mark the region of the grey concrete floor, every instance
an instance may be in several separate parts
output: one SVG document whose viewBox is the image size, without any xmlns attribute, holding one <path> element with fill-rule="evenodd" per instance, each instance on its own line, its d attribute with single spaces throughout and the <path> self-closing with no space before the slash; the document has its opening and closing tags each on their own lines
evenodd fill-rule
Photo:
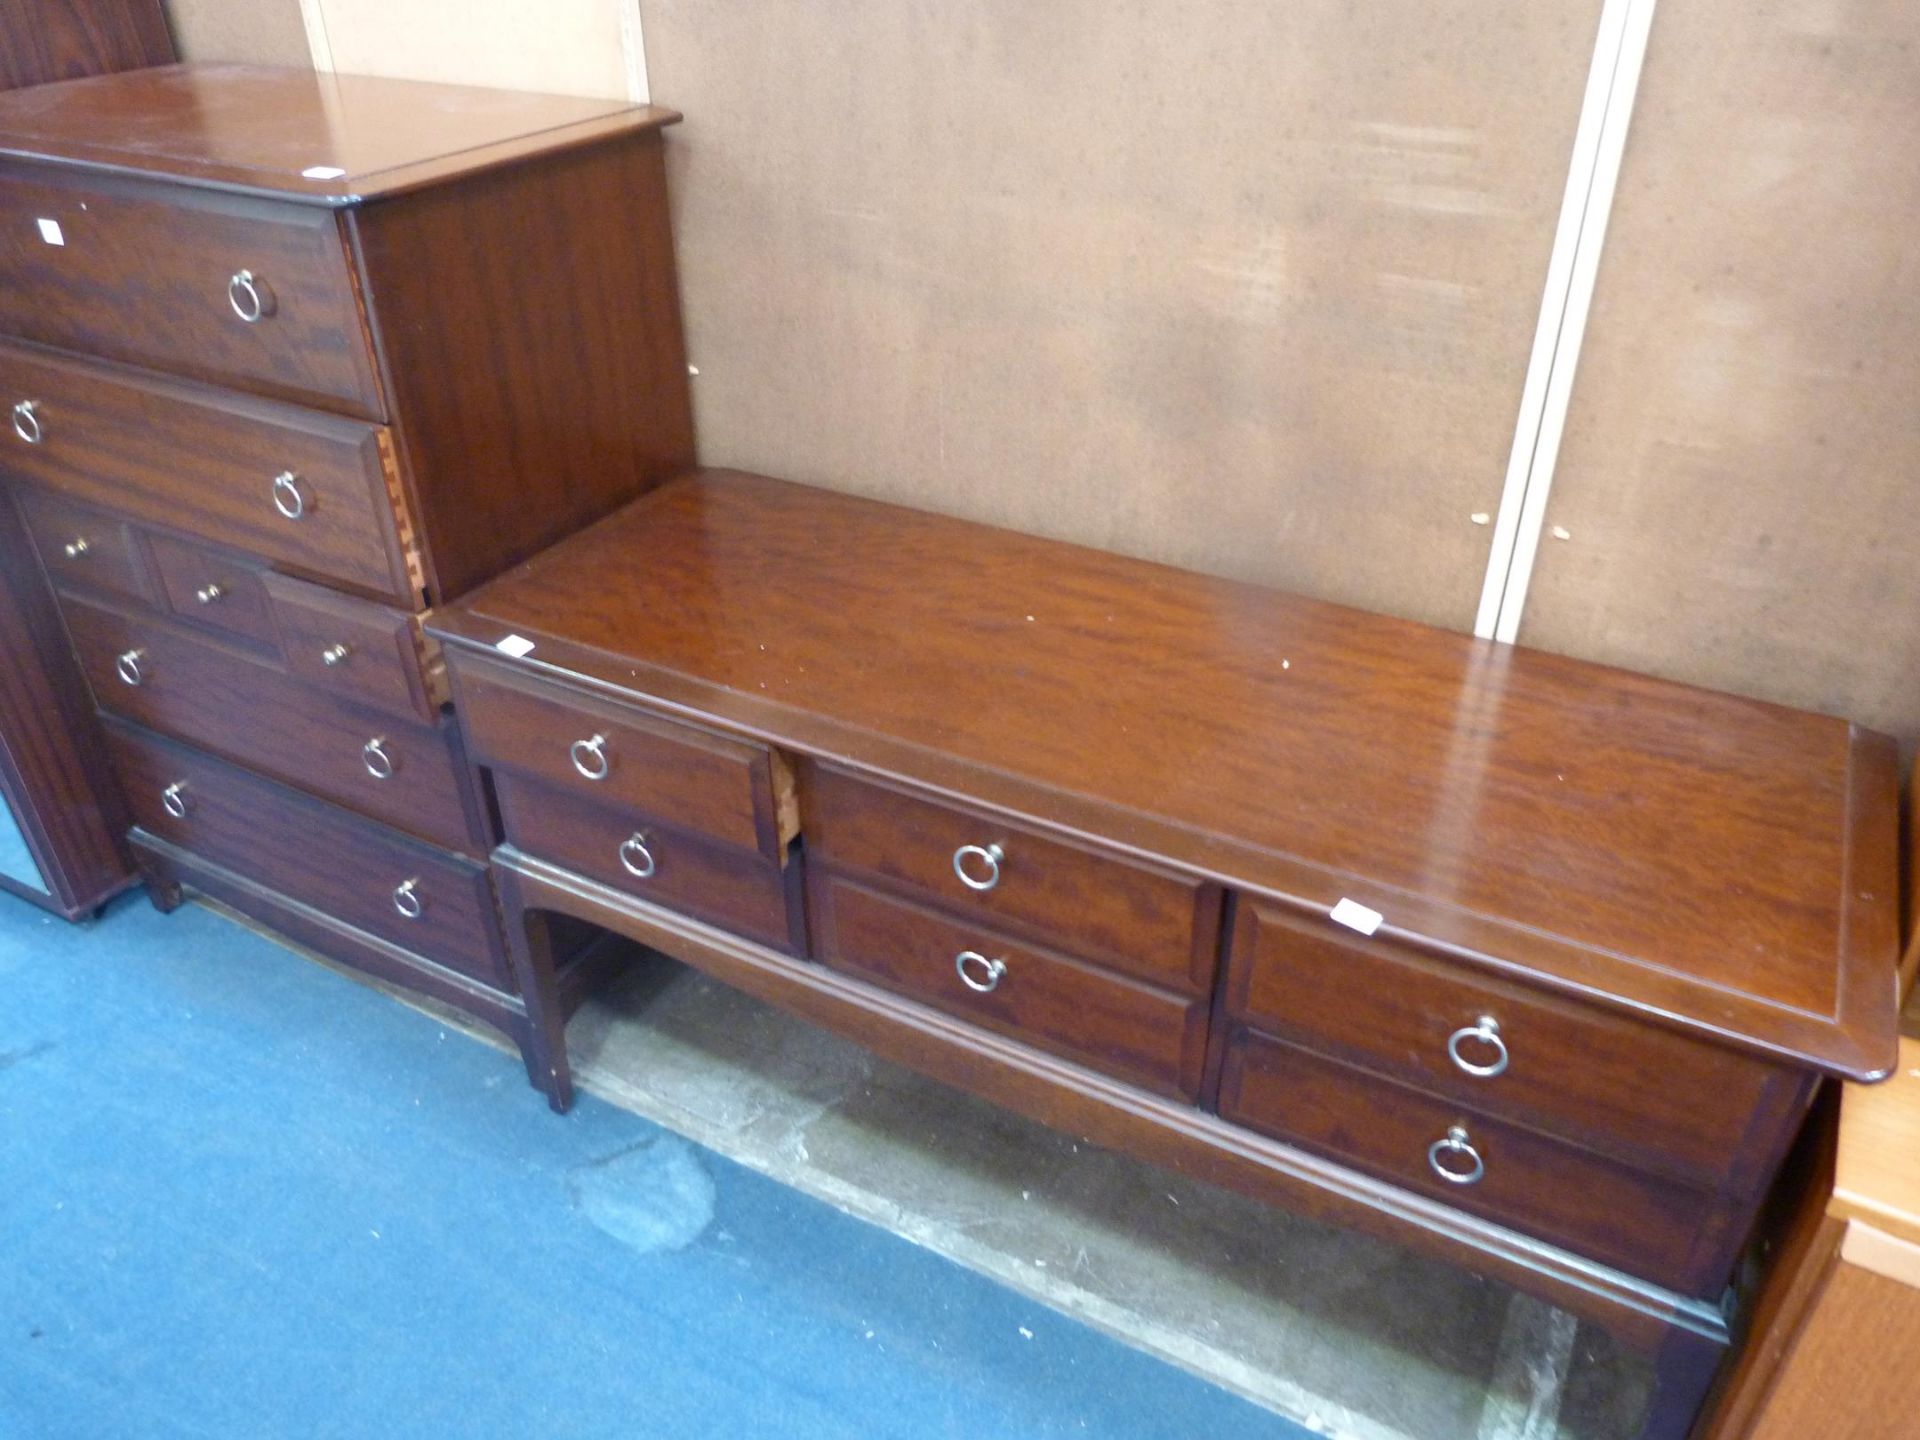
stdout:
<svg viewBox="0 0 1920 1440">
<path fill-rule="evenodd" d="M 1598 1331 L 1536 1300 L 1389 1245 L 1306 1221 L 1240 1196 L 1080 1142 L 873 1057 L 851 1043 L 730 990 L 674 962 L 636 950 L 634 963 L 573 1019 L 568 1036 L 579 1086 L 729 1157 L 931 1249 L 1318 1431 L 1347 1440 L 1623 1440 L 1634 1433 L 1648 1384 L 1645 1365 Z M 501 1038 L 440 1007 L 401 997 L 498 1046 Z"/>
</svg>

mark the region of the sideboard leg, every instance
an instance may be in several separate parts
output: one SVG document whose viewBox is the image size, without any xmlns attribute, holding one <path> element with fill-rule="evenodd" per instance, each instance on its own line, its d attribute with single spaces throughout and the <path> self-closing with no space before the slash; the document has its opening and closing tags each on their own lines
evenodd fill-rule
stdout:
<svg viewBox="0 0 1920 1440">
<path fill-rule="evenodd" d="M 1653 1389 L 1641 1433 L 1641 1440 L 1686 1440 L 1694 1431 L 1729 1350 L 1725 1342 L 1677 1328 L 1669 1333 L 1656 1354 Z"/>
<path fill-rule="evenodd" d="M 574 1092 L 565 1039 L 565 1010 L 559 993 L 548 914 L 522 908 L 510 892 L 502 896 L 510 963 L 526 1009 L 526 1021 L 518 1038 L 532 1085 L 545 1093 L 554 1112 L 565 1113 L 573 1104 Z"/>
</svg>

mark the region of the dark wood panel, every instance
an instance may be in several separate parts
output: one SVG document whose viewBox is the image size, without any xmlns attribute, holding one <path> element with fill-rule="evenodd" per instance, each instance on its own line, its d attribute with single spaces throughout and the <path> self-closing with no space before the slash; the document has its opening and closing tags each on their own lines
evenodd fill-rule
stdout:
<svg viewBox="0 0 1920 1440">
<path fill-rule="evenodd" d="M 437 602 L 451 599 L 692 463 L 693 433 L 660 136 L 646 134 L 357 208 L 347 218 L 366 274 L 374 330 Z"/>
<path fill-rule="evenodd" d="M 1220 1095 L 1220 1116 L 1368 1171 L 1399 1187 L 1481 1214 L 1685 1293 L 1710 1293 L 1727 1276 L 1747 1215 L 1731 1201 L 1714 1198 L 1593 1158 L 1550 1139 L 1248 1031 L 1229 1046 Z M 1478 1180 L 1461 1184 L 1441 1178 L 1436 1167 L 1471 1176 L 1481 1166 Z M 1457 1132 L 1461 1149 L 1433 1150 Z"/>
<path fill-rule="evenodd" d="M 139 828 L 335 918 L 502 991 L 513 988 L 485 867 L 378 826 L 193 750 L 109 720 L 109 743 Z"/>
<path fill-rule="evenodd" d="M 632 807 L 655 819 L 780 860 L 791 832 L 780 824 L 770 751 L 636 710 L 619 707 L 464 656 L 454 666 L 456 698 L 465 734 L 476 761 L 538 777 L 591 804 Z"/>
<path fill-rule="evenodd" d="M 841 757 L 1257 891 L 1325 909 L 1347 895 L 1385 914 L 1384 933 L 1467 964 L 1504 970 L 1675 1026 L 1856 1076 L 1876 1076 L 1893 1064 L 1897 766 L 1892 742 L 1847 724 L 1224 581 L 760 477 L 705 471 L 673 483 L 492 584 L 436 628 L 488 647 L 510 631 L 538 641 L 541 660 L 799 751 Z"/>
<path fill-rule="evenodd" d="M 1775 1158 L 1798 1128 L 1811 1082 L 1798 1072 L 1723 1048 L 1657 1031 L 1608 1012 L 1579 1006 L 1434 963 L 1402 944 L 1361 937 L 1326 920 L 1250 900 L 1238 906 L 1226 994 L 1228 1013 L 1285 1039 L 1399 1078 L 1485 1112 L 1513 1118 L 1692 1184 L 1750 1193 L 1770 1175 Z M 1466 1065 L 1500 1072 L 1475 1076 Z"/>
<path fill-rule="evenodd" d="M 332 694 L 393 713 L 434 720 L 441 707 L 441 680 L 428 676 L 417 616 L 283 575 L 269 574 L 263 580 L 271 600 L 282 655 L 291 674 Z"/>
<path fill-rule="evenodd" d="M 971 1023 L 1073 1058 L 1152 1090 L 1191 1099 L 1198 1095 L 1209 1007 L 1206 1000 L 1167 992 L 1076 961 L 1040 946 L 1018 942 L 981 924 L 956 919 L 881 891 L 815 864 L 808 879 L 809 921 L 815 958 L 859 975 Z"/>
<path fill-rule="evenodd" d="M 661 821 L 659 817 L 588 802 L 565 791 L 496 770 L 494 784 L 505 833 L 510 843 L 608 885 L 725 927 L 757 941 L 795 952 L 804 950 L 804 930 L 797 920 L 795 897 L 798 876 L 751 850 L 722 845 Z"/>
<path fill-rule="evenodd" d="M 102 708 L 449 849 L 483 854 L 490 838 L 474 807 L 464 762 L 457 754 L 452 726 L 432 727 L 354 706 L 297 681 L 268 660 L 197 637 L 159 618 L 136 615 L 69 595 L 62 606 L 85 673 Z M 124 656 L 137 668 L 138 683 L 129 683 L 121 671 Z"/>
<path fill-rule="evenodd" d="M 0 161 L 0 331 L 27 339 L 375 419 L 383 417 L 382 400 L 339 227 L 331 212 L 114 178 L 90 177 L 48 166 Z M 229 288 L 242 272 L 251 275 L 263 313 L 251 324 L 238 313 Z M 58 225 L 60 243 L 48 243 L 45 224 Z"/>
<path fill-rule="evenodd" d="M 258 554 L 269 562 L 409 603 L 417 603 L 390 493 L 382 430 L 366 423 L 58 357 L 24 347 L 0 344 L 0 403 L 33 403 L 32 444 L 11 428 L 0 432 L 0 469 L 81 500 L 120 511 L 145 522 Z"/>
<path fill-rule="evenodd" d="M 177 617 L 194 624 L 207 626 L 233 638 L 277 651 L 279 642 L 259 560 L 151 532 L 144 538 L 165 603 Z"/>
<path fill-rule="evenodd" d="M 143 67 L 168 65 L 177 58 L 161 0 L 8 0 L 0 9 L 0 91 Z"/>
<path fill-rule="evenodd" d="M 144 603 L 157 603 L 159 598 L 133 528 L 119 516 L 70 501 L 60 495 L 19 484 L 11 488 L 47 574 L 59 585 L 114 595 Z"/>
<path fill-rule="evenodd" d="M 1080 953 L 1166 986 L 1202 993 L 1212 988 L 1222 896 L 1217 886 L 1062 841 L 1006 819 L 859 780 L 825 765 L 807 765 L 801 771 L 802 824 L 810 854 L 918 889 L 963 914 L 978 914 L 987 925 L 1027 932 L 1054 948 Z"/>
</svg>

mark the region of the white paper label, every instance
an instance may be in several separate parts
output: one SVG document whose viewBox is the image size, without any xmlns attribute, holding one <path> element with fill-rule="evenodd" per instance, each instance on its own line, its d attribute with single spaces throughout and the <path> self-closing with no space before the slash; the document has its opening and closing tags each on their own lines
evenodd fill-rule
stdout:
<svg viewBox="0 0 1920 1440">
<path fill-rule="evenodd" d="M 1329 917 L 1334 921 L 1367 936 L 1373 935 L 1385 919 L 1381 913 L 1347 898 L 1343 898 L 1329 911 Z"/>
<path fill-rule="evenodd" d="M 41 238 L 46 244 L 54 246 L 64 246 L 65 242 L 62 228 L 57 221 L 49 218 L 40 218 L 36 221 Z"/>
<path fill-rule="evenodd" d="M 534 642 L 516 634 L 511 634 L 496 643 L 496 649 L 512 658 L 521 658 L 533 651 L 535 647 Z"/>
<path fill-rule="evenodd" d="M 347 172 L 342 168 L 331 166 L 313 166 L 301 171 L 302 178 L 317 181 L 328 181 L 342 178 Z"/>
</svg>

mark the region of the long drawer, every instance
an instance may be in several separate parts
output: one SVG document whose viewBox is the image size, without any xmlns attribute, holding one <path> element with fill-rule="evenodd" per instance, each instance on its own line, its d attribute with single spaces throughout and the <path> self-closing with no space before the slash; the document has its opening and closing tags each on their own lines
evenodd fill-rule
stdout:
<svg viewBox="0 0 1920 1440">
<path fill-rule="evenodd" d="M 915 904 L 817 866 L 809 866 L 809 919 L 816 958 L 994 1031 L 1061 1054 L 1150 1089 L 1191 1099 L 1198 1094 L 1209 1010 L 1205 999 L 1174 994 Z"/>
<path fill-rule="evenodd" d="M 1347 1163 L 1399 1186 L 1475 1213 L 1682 1292 L 1697 1295 L 1723 1282 L 1739 1241 L 1733 1204 L 1618 1166 L 1524 1129 L 1255 1033 L 1246 1033 L 1228 1047 L 1218 1107 L 1223 1118 Z"/>
<path fill-rule="evenodd" d="M 1229 963 L 1228 1012 L 1240 1021 L 1476 1107 L 1534 1125 L 1683 1182 L 1745 1191 L 1760 1183 L 1775 1147 L 1754 1143 L 1756 1126 L 1791 1127 L 1804 1086 L 1796 1075 L 1758 1060 L 1434 961 L 1383 937 L 1363 938 L 1328 921 L 1249 898 L 1239 906 Z"/>
<path fill-rule="evenodd" d="M 137 824 L 148 832 L 340 920 L 502 991 L 513 989 L 485 867 L 420 842 L 170 741 L 109 720 L 109 744 Z"/>
<path fill-rule="evenodd" d="M 385 432 L 377 425 L 54 356 L 0 342 L 0 408 L 11 412 L 0 437 L 0 469 L 84 502 L 118 510 L 138 520 L 257 554 L 277 566 L 413 605 L 418 596 L 393 497 Z"/>
<path fill-rule="evenodd" d="M 290 677 L 274 663 L 189 634 L 174 623 L 132 614 L 68 594 L 62 604 L 81 664 L 103 708 L 440 845 L 476 855 L 488 849 L 488 834 L 474 806 L 452 724 L 434 726 L 367 710 Z"/>
<path fill-rule="evenodd" d="M 383 415 L 380 390 L 338 220 L 330 210 L 155 184 L 65 174 L 29 165 L 0 165 L 0 332 L 371 418 Z"/>
</svg>

